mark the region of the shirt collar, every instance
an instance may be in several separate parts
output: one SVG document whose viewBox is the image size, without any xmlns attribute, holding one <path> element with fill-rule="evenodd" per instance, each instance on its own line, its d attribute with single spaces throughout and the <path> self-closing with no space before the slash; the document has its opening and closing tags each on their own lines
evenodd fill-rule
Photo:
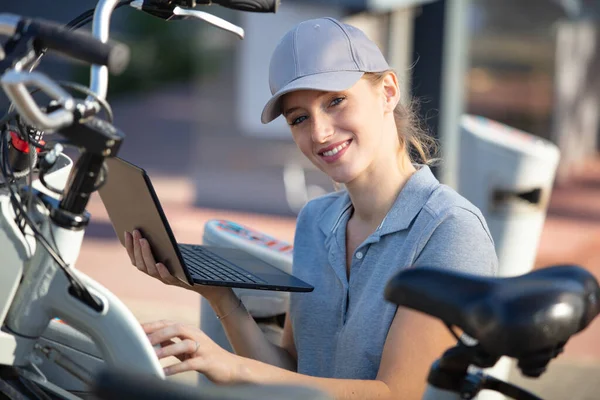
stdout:
<svg viewBox="0 0 600 400">
<path fill-rule="evenodd" d="M 409 179 L 395 201 L 392 207 L 380 225 L 376 233 L 380 236 L 408 228 L 411 223 L 426 203 L 433 192 L 440 184 L 427 165 L 417 165 L 417 170 Z M 347 209 L 352 205 L 348 193 L 344 192 L 324 210 L 319 220 L 319 228 L 328 236 L 335 231 Z"/>
<path fill-rule="evenodd" d="M 380 236 L 408 228 L 412 222 L 427 202 L 433 192 L 440 184 L 427 165 L 418 165 L 417 170 L 409 179 L 395 201 L 392 207 L 378 228 L 378 232 Z"/>
<path fill-rule="evenodd" d="M 344 191 L 341 195 L 326 208 L 325 209 L 319 219 L 319 226 L 325 235 L 329 236 L 336 228 L 339 224 L 342 218 L 344 213 L 351 205 L 350 197 L 347 191 Z"/>
</svg>

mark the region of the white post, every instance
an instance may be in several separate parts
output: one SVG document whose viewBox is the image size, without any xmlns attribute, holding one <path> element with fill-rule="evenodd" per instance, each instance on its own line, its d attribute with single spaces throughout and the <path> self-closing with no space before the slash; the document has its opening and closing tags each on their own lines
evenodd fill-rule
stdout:
<svg viewBox="0 0 600 400">
<path fill-rule="evenodd" d="M 446 0 L 445 25 L 443 53 L 443 68 L 439 127 L 438 131 L 441 145 L 443 164 L 441 170 L 440 180 L 451 187 L 456 188 L 458 184 L 458 164 L 460 139 L 459 120 L 464 111 L 465 98 L 466 74 L 469 62 L 469 6 L 472 0 Z"/>
<path fill-rule="evenodd" d="M 399 75 L 402 98 L 402 103 L 406 104 L 410 101 L 411 95 L 410 91 L 411 83 L 411 73 L 410 69 L 413 61 L 412 57 L 413 45 L 412 47 L 415 10 L 414 6 L 390 11 L 388 41 L 387 58 L 390 65 Z"/>
</svg>

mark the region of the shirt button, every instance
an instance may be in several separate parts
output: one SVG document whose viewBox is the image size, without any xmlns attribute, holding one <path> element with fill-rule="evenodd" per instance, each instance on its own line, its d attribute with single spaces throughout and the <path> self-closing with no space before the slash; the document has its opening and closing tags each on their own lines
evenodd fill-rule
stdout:
<svg viewBox="0 0 600 400">
<path fill-rule="evenodd" d="M 359 251 L 359 252 L 356 253 L 356 258 L 360 260 L 361 259 L 363 258 L 363 253 Z"/>
</svg>

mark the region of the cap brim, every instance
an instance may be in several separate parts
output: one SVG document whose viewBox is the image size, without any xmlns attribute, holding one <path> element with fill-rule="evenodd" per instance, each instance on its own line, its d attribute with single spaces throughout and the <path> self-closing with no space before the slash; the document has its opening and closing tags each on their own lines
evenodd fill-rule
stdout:
<svg viewBox="0 0 600 400">
<path fill-rule="evenodd" d="M 301 90 L 336 91 L 341 91 L 349 89 L 360 80 L 364 73 L 360 71 L 336 71 L 304 76 L 291 82 L 276 92 L 266 104 L 261 115 L 261 120 L 263 124 L 267 124 L 277 118 L 282 113 L 281 106 L 281 97 L 286 94 L 294 91 Z"/>
</svg>

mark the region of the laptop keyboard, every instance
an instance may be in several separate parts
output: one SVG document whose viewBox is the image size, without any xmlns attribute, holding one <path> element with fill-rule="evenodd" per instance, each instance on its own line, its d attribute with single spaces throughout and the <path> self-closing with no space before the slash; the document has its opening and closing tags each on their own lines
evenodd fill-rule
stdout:
<svg viewBox="0 0 600 400">
<path fill-rule="evenodd" d="M 178 245 L 179 249 L 184 259 L 186 265 L 189 270 L 200 278 L 205 280 L 214 281 L 228 281 L 244 283 L 263 283 L 263 281 L 249 274 L 245 274 L 229 266 L 224 262 L 219 259 L 219 257 L 200 247 L 189 245 Z"/>
</svg>

